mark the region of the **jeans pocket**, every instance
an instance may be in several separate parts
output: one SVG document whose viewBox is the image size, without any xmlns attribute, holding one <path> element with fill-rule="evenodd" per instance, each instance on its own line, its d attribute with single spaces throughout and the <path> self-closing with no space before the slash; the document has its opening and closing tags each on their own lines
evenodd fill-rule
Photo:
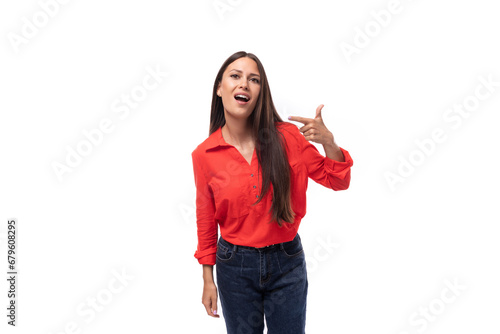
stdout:
<svg viewBox="0 0 500 334">
<path fill-rule="evenodd" d="M 230 261 L 234 257 L 234 253 L 235 253 L 232 248 L 229 248 L 219 243 L 217 248 L 216 257 L 219 261 L 226 262 Z"/>
<path fill-rule="evenodd" d="M 281 249 L 286 256 L 290 257 L 294 257 L 299 255 L 303 253 L 304 251 L 301 243 L 300 238 L 297 233 L 297 236 L 292 241 L 283 243 Z"/>
</svg>

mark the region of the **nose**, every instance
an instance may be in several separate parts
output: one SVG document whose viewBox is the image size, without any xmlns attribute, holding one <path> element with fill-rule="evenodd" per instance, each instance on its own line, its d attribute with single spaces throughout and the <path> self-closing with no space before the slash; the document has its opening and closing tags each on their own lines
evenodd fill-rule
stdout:
<svg viewBox="0 0 500 334">
<path fill-rule="evenodd" d="M 239 84 L 239 85 L 241 88 L 246 90 L 248 88 L 247 84 L 248 86 L 247 80 L 246 78 L 242 78 L 242 79 Z"/>
</svg>

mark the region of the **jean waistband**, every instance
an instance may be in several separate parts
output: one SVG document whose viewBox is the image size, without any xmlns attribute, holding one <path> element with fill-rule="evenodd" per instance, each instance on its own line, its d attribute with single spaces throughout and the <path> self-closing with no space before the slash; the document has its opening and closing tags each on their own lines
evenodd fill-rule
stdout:
<svg viewBox="0 0 500 334">
<path fill-rule="evenodd" d="M 293 241 L 298 237 L 298 232 L 297 235 L 291 241 L 280 243 L 270 245 L 258 248 L 254 247 L 238 245 L 233 244 L 224 239 L 220 236 L 221 241 L 222 241 L 229 247 L 237 250 L 238 249 L 244 249 L 256 251 L 264 251 L 277 249 L 281 248 L 283 244 L 289 243 Z"/>
</svg>

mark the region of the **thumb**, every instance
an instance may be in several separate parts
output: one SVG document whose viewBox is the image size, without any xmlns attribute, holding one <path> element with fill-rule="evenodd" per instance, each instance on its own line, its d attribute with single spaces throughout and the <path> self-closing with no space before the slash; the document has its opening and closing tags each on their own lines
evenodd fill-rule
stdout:
<svg viewBox="0 0 500 334">
<path fill-rule="evenodd" d="M 316 114 L 315 118 L 322 118 L 321 111 L 324 106 L 323 104 L 322 104 L 318 106 L 316 110 Z"/>
</svg>

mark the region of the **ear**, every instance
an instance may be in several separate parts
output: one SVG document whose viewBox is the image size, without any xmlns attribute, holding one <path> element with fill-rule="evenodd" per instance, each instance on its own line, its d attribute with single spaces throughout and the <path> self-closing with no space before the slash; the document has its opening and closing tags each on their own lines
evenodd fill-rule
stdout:
<svg viewBox="0 0 500 334">
<path fill-rule="evenodd" d="M 217 94 L 220 98 L 221 97 L 220 86 L 221 86 L 219 82 L 217 90 Z"/>
</svg>

